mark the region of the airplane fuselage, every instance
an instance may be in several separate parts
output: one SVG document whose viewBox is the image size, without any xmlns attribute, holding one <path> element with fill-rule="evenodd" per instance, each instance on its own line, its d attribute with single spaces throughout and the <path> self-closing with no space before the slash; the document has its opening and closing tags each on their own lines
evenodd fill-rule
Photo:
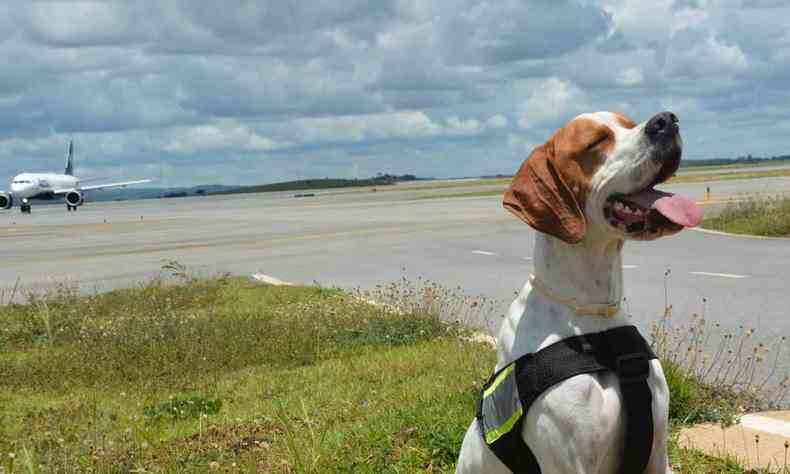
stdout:
<svg viewBox="0 0 790 474">
<path fill-rule="evenodd" d="M 79 188 L 79 179 L 73 176 L 55 173 L 23 173 L 14 177 L 11 184 L 11 192 L 15 198 L 24 199 L 30 199 L 41 198 L 46 199 L 54 197 L 54 190 L 71 189 L 75 189 Z"/>
<path fill-rule="evenodd" d="M 64 173 L 20 173 L 12 179 L 10 192 L 0 191 L 0 210 L 12 209 L 15 201 L 19 203 L 22 214 L 31 212 L 31 199 L 41 199 L 50 200 L 62 195 L 68 211 L 76 211 L 84 202 L 83 192 L 111 188 L 116 188 L 139 184 L 148 183 L 150 179 L 99 184 L 93 184 L 86 186 L 80 186 L 80 180 L 74 175 L 73 152 L 73 142 L 70 142 L 66 166 Z"/>
</svg>

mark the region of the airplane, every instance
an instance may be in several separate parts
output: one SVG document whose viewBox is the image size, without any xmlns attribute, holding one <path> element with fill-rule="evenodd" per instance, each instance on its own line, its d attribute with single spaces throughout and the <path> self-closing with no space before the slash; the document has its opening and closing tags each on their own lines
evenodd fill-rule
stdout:
<svg viewBox="0 0 790 474">
<path fill-rule="evenodd" d="M 7 210 L 12 208 L 15 200 L 19 200 L 21 212 L 30 214 L 31 210 L 30 201 L 34 199 L 51 200 L 62 194 L 68 211 L 76 211 L 84 202 L 84 192 L 88 191 L 147 183 L 151 181 L 150 179 L 112 183 L 97 185 L 81 186 L 79 178 L 74 176 L 73 155 L 73 141 L 70 141 L 66 167 L 63 174 L 55 173 L 23 173 L 16 176 L 12 179 L 10 192 L 0 191 L 0 210 Z"/>
</svg>

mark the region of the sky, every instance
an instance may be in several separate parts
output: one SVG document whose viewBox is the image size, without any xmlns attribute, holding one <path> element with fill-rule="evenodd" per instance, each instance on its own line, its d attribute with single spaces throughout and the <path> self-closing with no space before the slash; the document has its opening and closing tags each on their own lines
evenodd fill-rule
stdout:
<svg viewBox="0 0 790 474">
<path fill-rule="evenodd" d="M 58 2 L 1 0 L 0 13 L 0 180 L 22 171 L 62 170 L 69 140 L 74 139 L 78 175 L 111 179 L 155 178 L 154 185 L 251 184 L 320 177 L 362 178 L 384 173 L 453 177 L 513 173 L 535 145 L 577 114 L 601 110 L 617 111 L 639 122 L 667 109 L 679 115 L 685 159 L 790 154 L 790 1 L 769 0 L 474 0 L 296 0 L 224 1 L 208 0 L 62 1 Z"/>
</svg>

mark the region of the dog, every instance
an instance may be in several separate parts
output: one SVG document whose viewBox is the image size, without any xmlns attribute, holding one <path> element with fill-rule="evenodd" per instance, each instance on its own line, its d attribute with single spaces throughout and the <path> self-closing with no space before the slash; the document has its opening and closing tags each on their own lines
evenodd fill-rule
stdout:
<svg viewBox="0 0 790 474">
<path fill-rule="evenodd" d="M 625 240 L 653 240 L 699 224 L 701 213 L 692 200 L 653 189 L 677 172 L 683 150 L 677 116 L 665 111 L 638 125 L 619 113 L 598 112 L 580 115 L 554 133 L 544 144 L 536 147 L 521 166 L 504 195 L 503 207 L 538 231 L 535 238 L 533 274 L 510 306 L 497 339 L 497 370 L 525 354 L 535 352 L 564 338 L 603 331 L 632 324 L 619 306 L 623 296 L 622 249 Z M 534 454 L 543 474 L 617 474 L 623 457 L 625 428 L 622 412 L 623 399 L 617 375 L 607 371 L 573 376 L 544 391 L 527 411 L 520 434 Z M 654 426 L 652 449 L 645 474 L 671 473 L 667 455 L 669 391 L 659 360 L 651 360 L 647 382 L 651 391 Z M 474 420 L 464 438 L 456 469 L 458 474 L 510 472 L 486 445 Z"/>
</svg>

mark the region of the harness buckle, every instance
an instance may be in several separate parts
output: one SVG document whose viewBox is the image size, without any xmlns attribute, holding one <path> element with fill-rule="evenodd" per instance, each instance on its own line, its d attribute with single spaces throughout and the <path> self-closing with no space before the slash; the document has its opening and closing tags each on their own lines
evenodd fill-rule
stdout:
<svg viewBox="0 0 790 474">
<path fill-rule="evenodd" d="M 628 385 L 644 381 L 646 380 L 650 372 L 649 359 L 647 354 L 641 353 L 633 353 L 617 356 L 615 359 L 615 370 L 618 376 L 621 385 Z"/>
</svg>

